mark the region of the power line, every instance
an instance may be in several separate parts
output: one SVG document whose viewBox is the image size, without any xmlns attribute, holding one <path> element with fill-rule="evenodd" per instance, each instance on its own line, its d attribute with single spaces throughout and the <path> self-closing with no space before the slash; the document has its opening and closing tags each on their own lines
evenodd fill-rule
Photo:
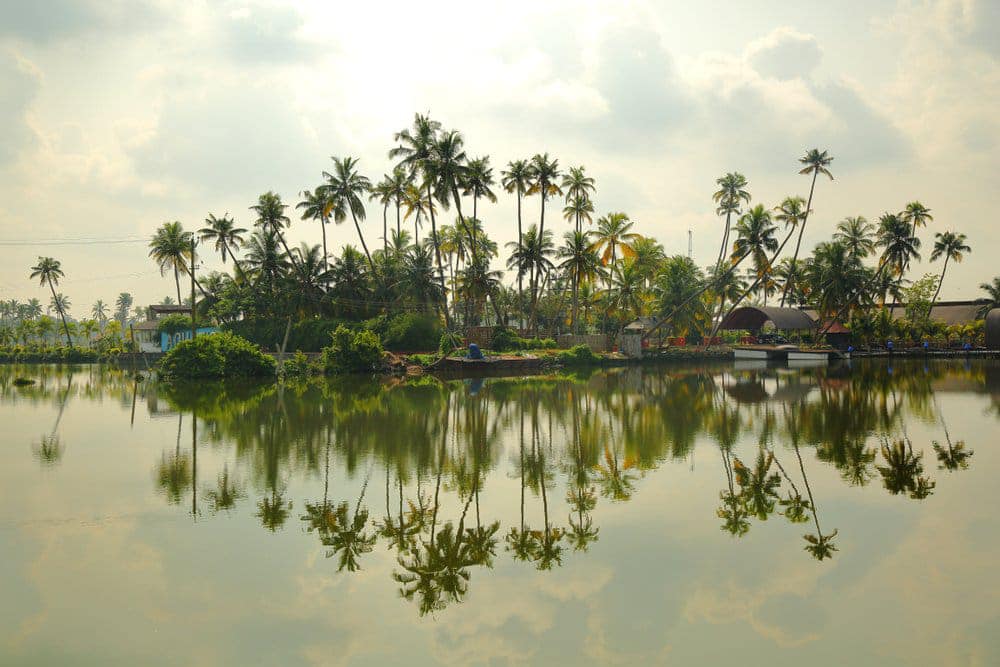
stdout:
<svg viewBox="0 0 1000 667">
<path fill-rule="evenodd" d="M 82 245 L 102 245 L 138 243 L 148 243 L 151 237 L 127 237 L 125 238 L 99 239 L 95 238 L 59 239 L 0 239 L 0 246 L 12 247 L 49 246 Z"/>
</svg>

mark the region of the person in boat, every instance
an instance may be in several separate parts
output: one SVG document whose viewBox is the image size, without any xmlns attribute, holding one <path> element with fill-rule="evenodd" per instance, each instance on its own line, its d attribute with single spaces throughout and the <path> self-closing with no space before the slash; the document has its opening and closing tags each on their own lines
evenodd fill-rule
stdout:
<svg viewBox="0 0 1000 667">
<path fill-rule="evenodd" d="M 484 357 L 479 347 L 476 343 L 470 343 L 468 352 L 467 359 L 474 360 L 483 360 Z"/>
</svg>

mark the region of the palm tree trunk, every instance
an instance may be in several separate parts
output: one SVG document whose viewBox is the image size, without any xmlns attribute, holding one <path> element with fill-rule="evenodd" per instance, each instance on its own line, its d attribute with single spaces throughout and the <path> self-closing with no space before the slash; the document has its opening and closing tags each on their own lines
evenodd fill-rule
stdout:
<svg viewBox="0 0 1000 667">
<path fill-rule="evenodd" d="M 466 222 L 462 213 L 460 196 L 457 190 L 457 187 L 453 186 L 452 188 L 452 192 L 460 222 L 464 231 L 469 239 L 472 258 L 473 263 L 478 263 L 478 255 L 474 237 Z"/>
<path fill-rule="evenodd" d="M 362 246 L 373 274 L 375 273 L 375 267 L 371 255 L 369 251 L 357 218 L 353 210 L 352 211 L 352 218 Z"/>
<path fill-rule="evenodd" d="M 395 200 L 396 210 L 396 226 L 397 236 L 401 235 L 401 229 L 400 206 L 401 206 L 400 201 L 397 197 Z"/>
<path fill-rule="evenodd" d="M 518 253 L 523 255 L 522 215 L 522 195 L 520 186 L 518 184 L 517 191 L 517 213 L 518 235 Z M 520 270 L 518 272 L 518 307 L 520 311 L 523 304 L 523 276 Z M 519 319 L 519 323 L 523 326 L 523 311 Z"/>
<path fill-rule="evenodd" d="M 383 232 L 384 252 L 386 252 L 388 248 L 388 239 L 387 214 L 388 200 L 385 200 L 383 207 Z"/>
<path fill-rule="evenodd" d="M 325 273 L 329 271 L 327 242 L 326 230 L 327 220 L 326 216 L 321 216 L 321 222 L 322 238 L 324 255 L 323 259 L 324 269 Z M 234 263 L 236 260 L 234 256 Z M 329 277 L 327 283 L 329 284 Z"/>
<path fill-rule="evenodd" d="M 579 277 L 579 273 L 574 271 L 573 282 L 573 293 L 572 318 L 572 331 L 577 334 L 578 330 L 578 326 L 577 322 L 578 314 L 578 299 Z"/>
<path fill-rule="evenodd" d="M 793 256 L 792 265 L 794 266 L 797 261 L 803 235 L 811 210 L 811 204 L 813 197 L 815 184 L 818 174 L 818 169 L 814 169 L 809 195 L 805 212 L 797 240 L 795 251 Z M 783 291 L 780 307 L 784 307 L 787 296 L 794 281 L 794 277 L 793 279 L 786 281 Z"/>
<path fill-rule="evenodd" d="M 445 317 L 447 330 L 451 330 L 451 320 L 448 309 L 448 296 L 446 287 L 442 262 L 441 257 L 439 240 L 436 228 L 436 224 L 433 207 L 433 201 L 430 183 L 428 180 L 426 187 L 429 205 L 429 211 L 432 227 L 432 240 L 434 247 L 440 283 L 444 300 L 443 309 Z M 419 219 L 419 211 L 416 218 Z M 415 231 L 416 229 L 416 219 L 415 221 Z"/>
<path fill-rule="evenodd" d="M 945 256 L 945 260 L 937 288 L 929 306 L 927 316 L 929 318 L 935 304 L 938 299 L 943 283 L 947 268 L 950 256 L 946 254 Z"/>
<path fill-rule="evenodd" d="M 60 315 L 67 341 L 67 346 L 72 348 L 72 342 L 65 316 L 62 308 L 58 303 L 51 278 L 52 277 L 46 277 L 53 297 L 53 301 L 58 305 L 57 309 Z"/>
<path fill-rule="evenodd" d="M 182 302 L 179 285 L 179 271 L 177 266 L 175 262 L 174 267 L 175 280 L 177 299 L 178 305 L 182 305 Z"/>
<path fill-rule="evenodd" d="M 731 211 L 727 211 L 726 219 L 726 223 L 719 254 L 717 261 L 715 272 L 718 273 L 722 265 L 722 261 L 725 255 L 725 252 L 728 244 L 729 232 L 731 224 Z"/>
</svg>

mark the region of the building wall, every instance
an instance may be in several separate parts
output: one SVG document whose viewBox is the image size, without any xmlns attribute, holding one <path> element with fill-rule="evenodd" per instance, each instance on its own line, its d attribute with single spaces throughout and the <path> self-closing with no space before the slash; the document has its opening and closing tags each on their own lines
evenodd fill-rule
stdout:
<svg viewBox="0 0 1000 667">
<path fill-rule="evenodd" d="M 185 330 L 173 334 L 169 334 L 165 332 L 161 333 L 160 338 L 160 347 L 158 351 L 167 352 L 182 341 L 191 339 L 191 330 Z M 217 327 L 200 327 L 196 329 L 198 335 L 210 334 L 218 331 Z"/>
</svg>

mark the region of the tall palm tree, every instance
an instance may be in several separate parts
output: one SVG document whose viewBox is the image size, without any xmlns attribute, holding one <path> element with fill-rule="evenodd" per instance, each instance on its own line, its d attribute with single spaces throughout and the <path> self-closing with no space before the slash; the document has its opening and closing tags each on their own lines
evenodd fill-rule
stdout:
<svg viewBox="0 0 1000 667">
<path fill-rule="evenodd" d="M 391 174 L 386 175 L 385 181 L 389 196 L 396 209 L 396 230 L 397 234 L 401 234 L 401 208 L 406 200 L 408 187 L 411 185 L 409 176 L 404 168 L 399 166 L 395 166 Z"/>
<path fill-rule="evenodd" d="M 117 296 L 115 303 L 115 316 L 124 329 L 126 322 L 128 318 L 128 314 L 133 304 L 133 298 L 131 294 L 127 292 L 122 292 Z"/>
<path fill-rule="evenodd" d="M 508 163 L 506 170 L 501 173 L 503 187 L 508 193 L 512 192 L 516 193 L 517 209 L 518 248 L 522 242 L 522 199 L 525 193 L 530 189 L 531 181 L 531 173 L 530 162 L 526 160 L 515 160 Z M 519 306 L 523 301 L 523 274 L 518 272 L 518 300 Z"/>
<path fill-rule="evenodd" d="M 326 229 L 329 219 L 327 208 L 329 201 L 328 191 L 325 186 L 319 186 L 312 191 L 306 190 L 299 193 L 302 198 L 295 208 L 302 211 L 301 220 L 314 220 L 320 223 L 322 234 L 323 262 L 325 269 L 329 270 Z"/>
<path fill-rule="evenodd" d="M 898 291 L 910 261 L 914 259 L 919 260 L 920 256 L 919 249 L 922 242 L 913 234 L 911 225 L 896 214 L 886 213 L 881 216 L 880 220 L 876 245 L 883 249 L 880 264 L 880 269 L 887 269 L 896 279 L 896 290 Z M 890 315 L 895 308 L 895 303 L 890 309 Z"/>
<path fill-rule="evenodd" d="M 334 173 L 323 172 L 329 192 L 329 199 L 325 211 L 327 215 L 332 211 L 336 224 L 342 223 L 350 212 L 370 268 L 374 271 L 374 265 L 358 220 L 365 220 L 366 214 L 362 196 L 372 188 L 370 179 L 357 172 L 358 159 L 350 157 L 339 159 L 333 156 Z"/>
<path fill-rule="evenodd" d="M 258 215 L 255 224 L 269 231 L 274 235 L 284 248 L 285 254 L 296 268 L 298 268 L 295 256 L 290 250 L 283 233 L 284 228 L 290 226 L 291 221 L 284 212 L 287 207 L 283 202 L 280 196 L 271 190 L 259 196 L 258 203 L 249 208 Z"/>
<path fill-rule="evenodd" d="M 442 133 L 434 144 L 430 161 L 428 165 L 433 183 L 435 196 L 445 209 L 454 201 L 459 223 L 468 239 L 473 262 L 478 261 L 475 240 L 462 212 L 459 187 L 463 186 L 469 175 L 468 159 L 464 149 L 464 141 L 460 132 L 453 130 Z"/>
<path fill-rule="evenodd" d="M 833 177 L 828 168 L 834 158 L 830 156 L 827 150 L 821 151 L 815 148 L 808 151 L 799 161 L 803 165 L 798 174 L 812 175 L 810 190 L 806 206 L 805 216 L 800 227 L 793 258 L 793 262 L 798 260 L 802 239 L 809 215 L 812 209 L 812 203 L 817 176 L 822 173 L 832 181 Z M 783 308 L 787 295 L 792 288 L 792 283 L 786 283 L 782 296 L 781 304 Z"/>
<path fill-rule="evenodd" d="M 539 229 L 539 236 L 544 237 L 545 227 L 545 205 L 548 197 L 562 194 L 562 189 L 557 180 L 561 174 L 558 165 L 558 160 L 550 158 L 548 153 L 535 155 L 531 158 L 530 165 L 531 184 L 527 194 L 539 194 L 541 198 L 541 203 Z"/>
<path fill-rule="evenodd" d="M 39 285 L 49 284 L 54 304 L 60 305 L 58 301 L 54 286 L 58 284 L 60 279 L 65 277 L 60 261 L 50 257 L 45 257 L 39 256 L 37 264 L 31 268 L 30 279 L 39 279 Z M 61 318 L 68 346 L 72 348 L 72 343 L 70 334 L 64 311 L 57 307 L 57 309 Z"/>
<path fill-rule="evenodd" d="M 383 204 L 383 252 L 387 252 L 389 244 L 388 223 L 387 213 L 389 206 L 393 200 L 391 189 L 392 187 L 389 182 L 390 176 L 386 174 L 383 179 L 372 187 L 369 194 L 369 201 L 377 202 Z"/>
<path fill-rule="evenodd" d="M 429 115 L 422 115 L 418 113 L 414 117 L 412 129 L 405 129 L 395 134 L 394 139 L 399 145 L 389 151 L 389 158 L 399 158 L 398 167 L 403 169 L 414 180 L 419 173 L 426 193 L 426 201 L 430 203 L 427 211 L 431 221 L 432 234 L 439 279 L 443 292 L 445 288 L 445 282 L 443 264 L 441 258 L 440 244 L 437 231 L 432 191 L 433 187 L 430 164 L 432 155 L 441 127 L 440 122 L 430 119 Z M 450 317 L 445 303 L 446 326 L 450 327 Z"/>
<path fill-rule="evenodd" d="M 507 247 L 512 251 L 507 262 L 508 270 L 516 270 L 519 276 L 529 275 L 529 289 L 532 295 L 532 305 L 529 324 L 534 327 L 537 311 L 537 295 L 542 277 L 554 268 L 550 258 L 554 249 L 552 234 L 550 230 L 543 236 L 539 234 L 539 228 L 535 225 L 531 225 L 525 231 L 520 244 L 508 243 Z"/>
<path fill-rule="evenodd" d="M 164 223 L 157 231 L 149 245 L 150 249 L 149 256 L 153 258 L 160 270 L 161 276 L 168 270 L 172 270 L 174 274 L 177 298 L 177 303 L 182 303 L 179 281 L 180 272 L 188 273 L 188 263 L 191 258 L 191 233 L 184 231 L 182 224 L 178 221 Z"/>
<path fill-rule="evenodd" d="M 107 306 L 103 300 L 99 299 L 92 306 L 91 314 L 99 323 L 102 329 L 108 318 L 108 311 Z"/>
<path fill-rule="evenodd" d="M 918 228 L 923 227 L 934 220 L 930 210 L 918 201 L 914 201 L 908 203 L 900 215 L 903 221 L 911 225 L 911 235 L 916 237 Z"/>
<path fill-rule="evenodd" d="M 495 184 L 492 167 L 488 156 L 482 156 L 468 161 L 468 170 L 465 181 L 463 194 L 473 198 L 473 218 L 479 220 L 477 205 L 478 199 L 483 198 L 494 203 L 498 200 L 491 187 Z"/>
<path fill-rule="evenodd" d="M 601 270 L 601 262 L 596 252 L 592 249 L 587 232 L 575 231 L 564 234 L 565 244 L 558 250 L 558 256 L 563 260 L 558 266 L 571 277 L 573 293 L 571 324 L 573 330 L 578 331 L 579 293 L 579 288 L 582 283 L 595 280 Z"/>
<path fill-rule="evenodd" d="M 576 231 L 581 231 L 582 220 L 592 221 L 588 213 L 593 213 L 593 206 L 590 202 L 591 196 L 596 190 L 595 179 L 585 174 L 585 167 L 582 165 L 578 167 L 571 167 L 568 172 L 563 176 L 561 186 L 564 190 L 567 205 L 564 209 L 564 215 L 569 221 L 571 208 Z M 586 209 L 589 203 L 589 211 Z"/>
<path fill-rule="evenodd" d="M 745 176 L 737 172 L 730 172 L 715 180 L 719 188 L 713 195 L 713 200 L 717 205 L 717 215 L 726 215 L 725 227 L 715 270 L 717 274 L 721 268 L 724 257 L 729 244 L 729 237 L 731 229 L 731 219 L 734 214 L 739 214 L 743 202 L 749 204 L 751 196 L 747 188 L 748 182 Z"/>
<path fill-rule="evenodd" d="M 238 261 L 234 253 L 242 246 L 244 239 L 243 235 L 248 231 L 243 228 L 237 227 L 233 218 L 226 214 L 220 218 L 210 213 L 205 220 L 206 226 L 200 229 L 198 233 L 201 240 L 213 242 L 215 250 L 220 253 L 224 265 L 230 256 L 238 268 Z"/>
<path fill-rule="evenodd" d="M 943 233 L 939 232 L 935 234 L 935 244 L 929 259 L 933 262 L 943 256 L 945 259 L 938 285 L 928 311 L 928 316 L 939 296 L 948 265 L 950 259 L 961 264 L 965 254 L 971 252 L 971 248 L 966 244 L 966 234 L 947 231 Z"/>
<path fill-rule="evenodd" d="M 874 237 L 875 227 L 864 216 L 854 216 L 846 218 L 839 223 L 834 234 L 834 240 L 844 243 L 852 255 L 862 259 L 867 258 L 875 249 Z"/>
<path fill-rule="evenodd" d="M 406 212 L 403 218 L 408 220 L 412 215 L 414 218 L 414 244 L 420 244 L 420 236 L 419 232 L 422 218 L 427 219 L 436 212 L 436 207 L 434 206 L 433 199 L 427 199 L 427 196 L 422 188 L 416 186 L 411 183 L 406 187 L 403 202 L 406 208 Z"/>
</svg>

